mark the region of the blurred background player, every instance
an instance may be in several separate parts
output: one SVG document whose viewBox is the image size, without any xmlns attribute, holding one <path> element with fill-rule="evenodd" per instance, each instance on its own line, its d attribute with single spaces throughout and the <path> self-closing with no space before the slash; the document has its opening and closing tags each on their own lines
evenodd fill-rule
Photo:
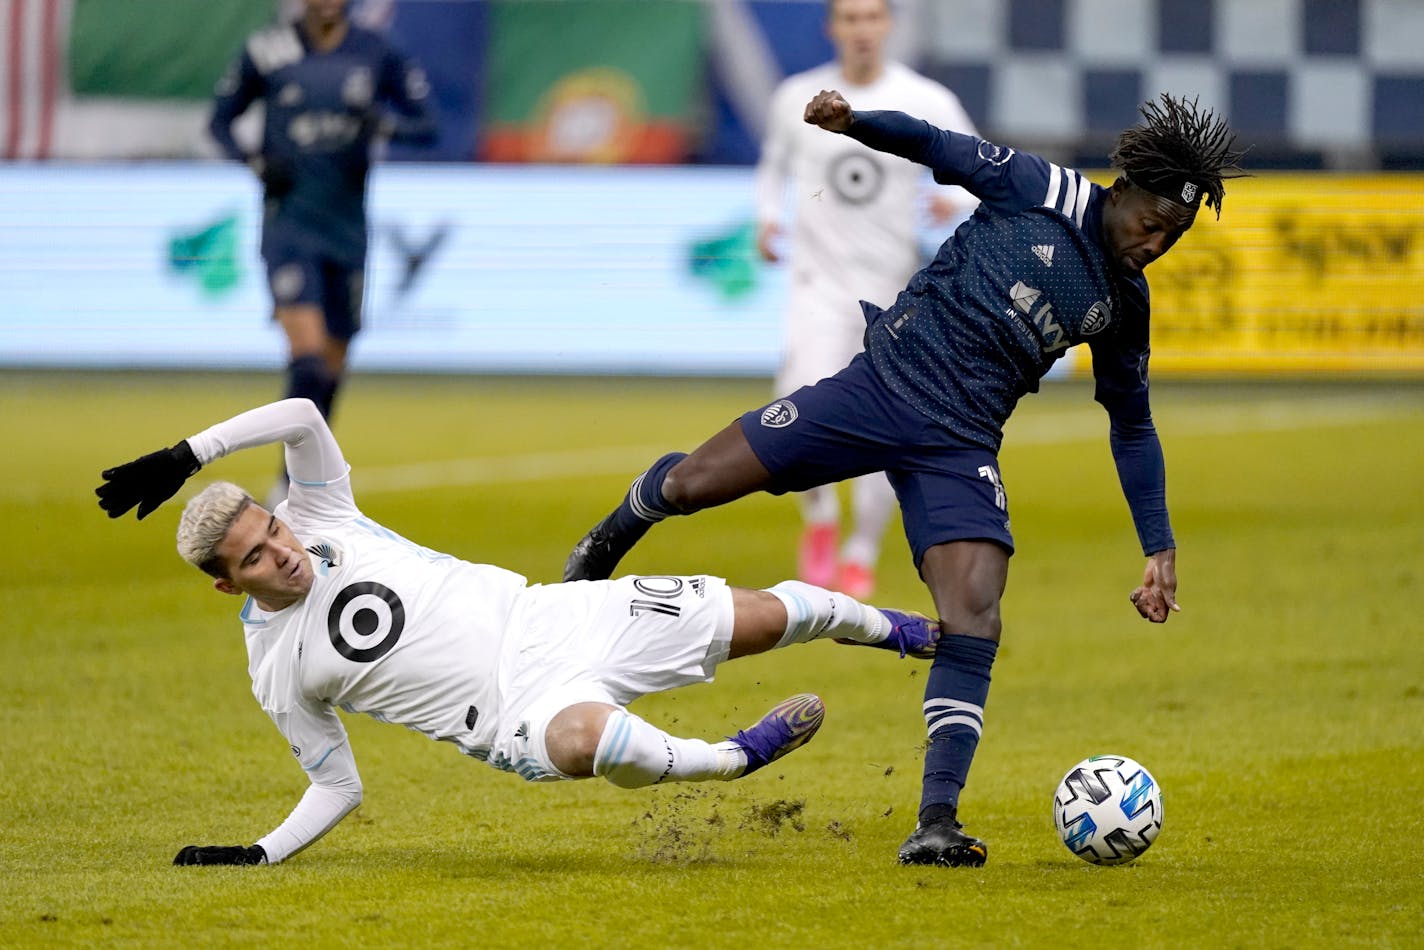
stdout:
<svg viewBox="0 0 1424 950">
<path fill-rule="evenodd" d="M 602 776 L 617 787 L 742 778 L 807 742 L 819 727 L 825 708 L 814 694 L 795 695 L 725 742 L 673 737 L 623 708 L 638 696 L 710 679 L 721 661 L 815 639 L 836 638 L 925 657 L 932 655 L 939 626 L 922 617 L 866 606 L 845 595 L 791 580 L 768 590 L 737 589 L 712 576 L 627 577 L 613 582 L 529 586 L 523 576 L 497 567 L 471 563 L 416 545 L 363 515 L 354 501 L 348 465 L 325 420 L 309 400 L 289 399 L 244 412 L 166 448 L 103 472 L 99 504 L 113 518 L 136 506 L 140 520 L 169 498 L 202 466 L 241 449 L 283 442 L 292 485 L 289 497 L 271 514 L 231 482 L 214 482 L 188 502 L 178 525 L 179 556 L 209 575 L 216 591 L 247 597 L 241 612 L 255 696 L 283 735 L 312 783 L 287 820 L 253 845 L 184 847 L 176 864 L 274 864 L 310 845 L 359 804 L 363 790 L 337 707 L 408 727 L 531 782 Z"/>
<path fill-rule="evenodd" d="M 840 88 L 863 109 L 897 108 L 921 116 L 940 127 L 973 134 L 976 129 L 955 95 L 943 86 L 886 57 L 886 45 L 894 25 L 890 0 L 828 0 L 826 25 L 837 59 L 783 80 L 773 96 L 757 175 L 758 251 L 765 261 L 782 259 L 782 217 L 788 184 L 794 193 L 794 222 L 785 248 L 791 270 L 782 359 L 775 381 L 775 393 L 788 393 L 839 371 L 862 347 L 866 325 L 859 300 L 887 307 L 922 263 L 917 226 L 927 217 L 937 225 L 972 210 L 974 199 L 961 188 L 933 188 L 924 168 L 842 137 L 829 136 L 802 121 L 805 102 L 822 89 Z M 893 491 L 882 472 L 852 480 L 850 527 L 839 552 L 840 502 L 835 484 L 817 487 L 797 495 L 805 525 L 798 551 L 798 573 L 804 581 L 866 598 L 874 591 L 876 565 L 886 527 L 896 507 Z"/>
<path fill-rule="evenodd" d="M 1161 624 L 1177 609 L 1174 537 L 1167 510 L 1165 464 L 1149 400 L 1150 304 L 1144 270 L 1192 228 L 1202 201 L 1221 212 L 1225 179 L 1242 175 L 1232 130 L 1211 110 L 1166 94 L 1140 107 L 1144 123 L 1121 133 L 1109 158 L 1121 174 L 1108 189 L 1038 156 L 948 130 L 898 111 L 856 110 L 837 92 L 822 91 L 806 105 L 805 122 L 929 166 L 938 181 L 966 185 L 983 203 L 886 310 L 866 302 L 867 348 L 836 374 L 741 416 L 692 452 L 666 454 L 635 480 L 623 502 L 576 544 L 565 566 L 564 579 L 608 577 L 626 552 L 659 520 L 732 501 L 754 491 L 793 492 L 874 471 L 887 471 L 896 489 L 915 566 L 931 593 L 943 630 L 926 684 L 923 707 L 928 737 L 917 826 L 898 852 L 900 863 L 979 866 L 987 859 L 987 845 L 962 831 L 957 807 L 983 728 L 990 677 L 1002 631 L 1000 606 L 1014 549 L 1006 489 L 997 463 L 1005 422 L 1072 345 L 1089 344 L 1098 400 L 1110 415 L 1109 446 L 1147 564 L 1129 599 L 1141 617 Z"/>
<path fill-rule="evenodd" d="M 348 17 L 347 0 L 304 0 L 296 21 L 260 30 L 249 38 L 241 55 L 218 83 L 209 132 L 228 156 L 249 165 L 262 181 L 264 206 L 261 252 L 266 264 L 275 317 L 288 339 L 287 396 L 311 399 L 328 419 L 344 375 L 350 342 L 360 327 L 367 241 L 366 192 L 374 142 L 385 138 L 426 145 L 435 141 L 437 125 L 427 101 L 429 85 L 421 68 L 405 60 L 382 36 L 354 25 Z M 249 154 L 235 139 L 232 123 L 259 99 L 266 105 L 260 149 Z M 286 494 L 286 474 L 282 474 L 268 499 L 273 505 Z"/>
</svg>

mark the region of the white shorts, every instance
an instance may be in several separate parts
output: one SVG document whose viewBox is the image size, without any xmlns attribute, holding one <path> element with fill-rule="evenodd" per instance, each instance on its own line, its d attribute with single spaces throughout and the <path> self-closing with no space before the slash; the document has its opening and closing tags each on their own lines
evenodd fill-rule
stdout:
<svg viewBox="0 0 1424 950">
<path fill-rule="evenodd" d="M 881 280 L 867 282 L 862 279 L 859 293 L 826 278 L 820 271 L 797 268 L 793 272 L 783 333 L 782 361 L 775 377 L 774 394 L 783 397 L 803 386 L 810 385 L 841 370 L 862 350 L 866 324 L 859 300 L 868 299 L 881 306 L 891 305 L 904 284 L 888 274 Z"/>
<path fill-rule="evenodd" d="M 547 752 L 545 734 L 552 717 L 571 705 L 590 701 L 624 707 L 641 696 L 699 682 L 711 682 L 716 667 L 729 657 L 734 615 L 731 593 L 724 579 L 706 576 L 631 576 L 609 581 L 584 581 L 529 588 L 514 618 L 513 636 L 501 658 L 499 726 L 487 761 L 495 767 L 515 772 L 531 782 L 571 778 L 554 767 Z"/>
</svg>

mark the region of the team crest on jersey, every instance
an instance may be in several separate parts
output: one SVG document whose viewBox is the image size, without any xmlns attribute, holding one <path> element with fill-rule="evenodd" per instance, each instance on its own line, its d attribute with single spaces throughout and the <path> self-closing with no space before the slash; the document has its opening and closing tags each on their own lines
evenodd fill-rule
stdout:
<svg viewBox="0 0 1424 950">
<path fill-rule="evenodd" d="M 1181 194 L 1182 202 L 1190 204 L 1195 198 L 1198 191 L 1198 187 L 1195 183 L 1188 181 L 1183 184 Z"/>
<path fill-rule="evenodd" d="M 1004 165 L 1014 154 L 1014 148 L 997 145 L 986 141 L 981 141 L 978 147 L 978 155 L 980 159 L 994 166 Z"/>
<path fill-rule="evenodd" d="M 1041 290 L 1026 286 L 1022 281 L 1017 281 L 1010 289 L 1010 296 L 1014 308 L 1023 314 L 1028 314 L 1041 296 Z"/>
<path fill-rule="evenodd" d="M 760 421 L 763 426 L 771 428 L 783 428 L 793 423 L 797 418 L 799 414 L 797 409 L 791 401 L 783 399 L 773 403 L 764 409 L 760 417 Z"/>
<path fill-rule="evenodd" d="M 310 545 L 306 549 L 309 553 L 325 563 L 328 568 L 339 566 L 339 551 L 332 543 L 323 541 Z"/>
<path fill-rule="evenodd" d="M 1093 335 L 1105 329 L 1110 323 L 1111 317 L 1109 305 L 1103 301 L 1097 301 L 1090 306 L 1081 324 L 1081 331 L 1083 335 Z"/>
</svg>

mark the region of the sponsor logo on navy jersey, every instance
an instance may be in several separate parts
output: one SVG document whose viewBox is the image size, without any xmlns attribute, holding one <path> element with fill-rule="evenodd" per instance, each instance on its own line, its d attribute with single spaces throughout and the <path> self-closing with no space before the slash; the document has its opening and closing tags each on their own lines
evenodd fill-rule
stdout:
<svg viewBox="0 0 1424 950">
<path fill-rule="evenodd" d="M 778 400 L 763 410 L 760 419 L 762 425 L 771 428 L 782 428 L 788 426 L 795 421 L 799 413 L 794 404 L 788 400 Z"/>
<path fill-rule="evenodd" d="M 1023 314 L 1029 314 L 1041 295 L 1041 291 L 1030 287 L 1018 280 L 1010 289 L 1011 300 L 1014 308 Z"/>
</svg>

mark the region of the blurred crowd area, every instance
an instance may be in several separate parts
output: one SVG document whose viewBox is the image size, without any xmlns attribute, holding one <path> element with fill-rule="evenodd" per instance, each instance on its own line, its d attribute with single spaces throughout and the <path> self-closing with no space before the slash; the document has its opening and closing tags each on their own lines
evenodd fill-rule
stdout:
<svg viewBox="0 0 1424 950">
<path fill-rule="evenodd" d="M 1424 169 L 1424 4 L 1416 0 L 897 0 L 893 56 L 953 88 L 984 135 L 1082 167 L 1102 167 L 1115 133 L 1136 121 L 1136 105 L 1162 91 L 1193 95 L 1224 112 L 1252 148 L 1254 168 L 1367 170 Z M 823 0 L 350 0 L 353 20 L 391 36 L 430 76 L 442 129 L 434 148 L 389 150 L 394 161 L 745 165 L 755 162 L 770 94 L 779 79 L 832 58 Z M 201 158 L 216 155 L 204 129 L 211 90 L 250 32 L 299 13 L 298 0 L 0 0 L 0 158 L 13 161 Z M 258 116 L 248 116 L 247 134 L 256 136 Z"/>
</svg>

